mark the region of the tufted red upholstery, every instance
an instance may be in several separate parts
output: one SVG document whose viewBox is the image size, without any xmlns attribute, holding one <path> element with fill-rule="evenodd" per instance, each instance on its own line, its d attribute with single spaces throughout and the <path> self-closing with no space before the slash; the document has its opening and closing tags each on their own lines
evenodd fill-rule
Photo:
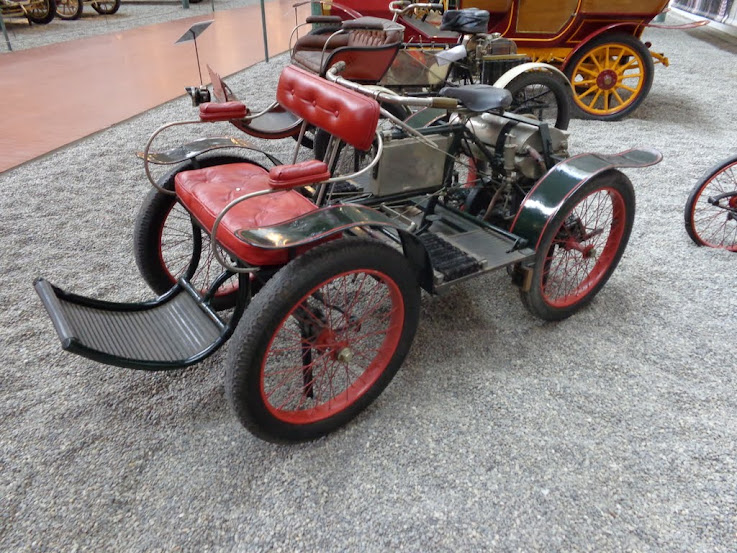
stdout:
<svg viewBox="0 0 737 553">
<path fill-rule="evenodd" d="M 224 207 L 234 199 L 253 192 L 269 188 L 269 173 L 261 167 L 247 163 L 236 163 L 177 173 L 175 180 L 175 188 L 180 200 L 205 230 L 210 232 L 215 220 Z M 239 230 L 278 224 L 317 209 L 314 204 L 296 191 L 286 190 L 246 200 L 231 209 L 222 220 L 218 228 L 217 240 L 225 249 L 251 265 L 281 265 L 288 261 L 288 250 L 269 250 L 253 247 L 237 238 L 234 233 Z"/>
<path fill-rule="evenodd" d="M 248 111 L 246 105 L 239 101 L 230 101 L 222 103 L 212 102 L 204 103 L 199 106 L 199 110 L 200 120 L 204 122 L 223 121 L 227 121 L 233 119 L 241 119 L 245 117 Z"/>
<path fill-rule="evenodd" d="M 375 100 L 336 84 L 332 83 L 296 66 L 288 66 L 282 71 L 277 90 L 277 101 L 285 108 L 299 117 L 339 138 L 361 150 L 368 150 L 372 143 L 379 116 L 379 105 Z"/>
<path fill-rule="evenodd" d="M 309 160 L 297 164 L 276 166 L 269 171 L 269 185 L 273 188 L 290 188 L 312 184 L 327 180 L 331 176 L 326 163 L 316 160 Z"/>
</svg>

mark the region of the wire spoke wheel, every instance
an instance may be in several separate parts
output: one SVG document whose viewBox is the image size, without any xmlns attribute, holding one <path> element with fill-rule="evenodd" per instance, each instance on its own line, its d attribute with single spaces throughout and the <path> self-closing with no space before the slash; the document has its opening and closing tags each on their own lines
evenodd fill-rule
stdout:
<svg viewBox="0 0 737 553">
<path fill-rule="evenodd" d="M 371 387 L 386 368 L 391 354 L 397 347 L 404 314 L 403 302 L 398 286 L 384 275 L 376 271 L 364 269 L 351 271 L 336 276 L 324 282 L 295 306 L 279 327 L 270 344 L 263 362 L 262 392 L 264 401 L 273 415 L 282 420 L 302 424 L 319 421 L 344 410 Z"/>
<path fill-rule="evenodd" d="M 64 20 L 77 20 L 82 14 L 84 5 L 83 0 L 57 0 L 56 7 L 56 16 Z"/>
<path fill-rule="evenodd" d="M 685 226 L 690 237 L 698 245 L 725 249 L 731 251 L 737 251 L 737 154 L 714 167 L 696 184 L 687 201 L 685 212 Z"/>
<path fill-rule="evenodd" d="M 121 0 L 98 0 L 100 1 L 93 2 L 92 6 L 94 10 L 103 15 L 110 15 L 116 13 L 119 9 L 121 5 Z"/>
<path fill-rule="evenodd" d="M 180 204 L 175 202 L 170 212 L 163 222 L 159 237 L 159 248 L 162 263 L 172 284 L 181 277 L 186 277 L 196 289 L 205 292 L 208 287 L 223 270 L 212 251 L 210 236 L 193 223 L 188 213 Z M 237 291 L 238 283 L 237 276 L 232 276 L 216 293 L 216 298 L 223 298 L 233 294 Z M 226 260 L 229 256 L 223 249 L 218 247 L 220 253 Z"/>
<path fill-rule="evenodd" d="M 651 88 L 654 70 L 652 58 L 648 50 L 640 40 L 632 36 L 622 34 L 610 36 L 606 35 L 595 40 L 572 58 L 566 70 L 574 90 L 573 99 L 575 104 L 586 114 L 594 118 L 610 120 L 617 119 L 626 115 L 635 109 L 644 99 Z"/>
<path fill-rule="evenodd" d="M 375 241 L 345 238 L 313 249 L 286 266 L 273 277 L 255 297 L 234 335 L 239 348 L 229 358 L 226 390 L 242 423 L 257 435 L 272 441 L 299 441 L 314 438 L 334 430 L 355 416 L 377 397 L 395 374 L 408 350 L 416 328 L 419 314 L 419 288 L 406 260 L 396 250 Z"/>
<path fill-rule="evenodd" d="M 56 14 L 56 4 L 55 0 L 35 0 L 26 7 L 26 15 L 29 21 L 36 24 L 48 24 L 53 20 Z"/>
<path fill-rule="evenodd" d="M 609 278 L 619 262 L 628 241 L 634 218 L 634 192 L 628 179 L 619 171 L 610 171 L 594 178 L 583 186 L 565 202 L 558 212 L 548 223 L 542 233 L 534 266 L 529 291 L 522 291 L 523 302 L 533 314 L 547 320 L 559 320 L 567 317 L 591 301 Z"/>
<path fill-rule="evenodd" d="M 134 230 L 134 256 L 141 275 L 155 293 L 162 294 L 171 288 L 180 277 L 187 277 L 196 290 L 205 293 L 223 269 L 212 252 L 209 234 L 200 229 L 183 206 L 177 202 L 176 196 L 162 193 L 152 188 L 144 200 L 137 215 Z M 188 162 L 164 175 L 158 184 L 167 190 L 173 190 L 175 175 L 182 171 L 232 163 L 252 162 L 244 158 L 233 156 L 212 156 L 196 160 L 197 166 L 192 162 Z M 218 310 L 229 309 L 235 305 L 238 286 L 238 276 L 232 276 L 218 288 L 212 301 L 212 307 Z M 228 255 L 221 249 L 222 258 L 228 259 Z"/>
<path fill-rule="evenodd" d="M 506 86 L 512 96 L 512 104 L 508 111 L 522 115 L 527 115 L 562 130 L 567 130 L 570 119 L 570 88 L 567 83 L 562 82 L 564 77 L 557 78 L 547 72 L 535 71 L 522 74 Z"/>
</svg>

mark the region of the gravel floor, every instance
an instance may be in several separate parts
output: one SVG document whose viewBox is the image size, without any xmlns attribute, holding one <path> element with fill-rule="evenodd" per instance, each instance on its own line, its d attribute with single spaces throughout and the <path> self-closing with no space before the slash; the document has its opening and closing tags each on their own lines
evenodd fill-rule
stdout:
<svg viewBox="0 0 737 553">
<path fill-rule="evenodd" d="M 688 193 L 702 172 L 737 149 L 734 97 L 737 45 L 711 38 L 703 31 L 680 32 L 650 29 L 644 38 L 672 59 L 669 69 L 658 65 L 652 92 L 634 116 L 615 124 L 576 120 L 571 125 L 571 152 L 614 152 L 641 145 L 661 149 L 665 161 L 651 169 L 627 171 L 637 190 L 638 211 L 631 242 L 615 275 L 588 308 L 560 324 L 543 323 L 526 313 L 504 272 L 468 282 L 441 298 L 424 297 L 420 330 L 404 367 L 381 397 L 353 423 L 323 440 L 297 446 L 276 446 L 257 440 L 239 426 L 223 397 L 224 352 L 191 369 L 157 375 L 112 368 L 64 353 L 30 283 L 39 275 L 77 293 L 116 300 L 150 297 L 132 260 L 131 233 L 136 211 L 148 188 L 136 151 L 159 124 L 192 114 L 184 97 L 0 176 L 2 301 L 0 324 L 5 362 L 0 381 L 0 551 L 453 551 L 732 552 L 737 550 L 737 413 L 735 361 L 726 346 L 733 343 L 737 304 L 726 285 L 734 271 L 734 254 L 693 246 L 683 229 L 683 208 Z M 235 75 L 229 83 L 247 99 L 272 88 L 282 58 Z"/>
</svg>

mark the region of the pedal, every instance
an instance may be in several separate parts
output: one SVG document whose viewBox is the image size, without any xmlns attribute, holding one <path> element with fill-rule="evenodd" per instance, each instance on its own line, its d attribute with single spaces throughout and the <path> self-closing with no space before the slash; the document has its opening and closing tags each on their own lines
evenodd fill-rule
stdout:
<svg viewBox="0 0 737 553">
<path fill-rule="evenodd" d="M 418 237 L 425 247 L 429 255 L 434 270 L 442 274 L 445 282 L 456 280 L 463 277 L 481 271 L 484 265 L 480 261 L 436 234 L 425 233 Z"/>
</svg>

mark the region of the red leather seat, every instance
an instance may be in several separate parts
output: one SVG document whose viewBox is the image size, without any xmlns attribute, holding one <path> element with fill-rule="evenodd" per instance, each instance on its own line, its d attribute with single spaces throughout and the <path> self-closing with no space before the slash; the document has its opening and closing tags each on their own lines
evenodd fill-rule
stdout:
<svg viewBox="0 0 737 553">
<path fill-rule="evenodd" d="M 257 191 L 272 189 L 270 194 L 247 199 L 231 208 L 219 223 L 216 241 L 233 255 L 251 265 L 260 266 L 281 265 L 289 262 L 289 249 L 266 249 L 252 246 L 235 236 L 237 231 L 277 225 L 318 209 L 310 200 L 294 190 L 286 189 L 326 181 L 330 176 L 327 165 L 318 160 L 309 160 L 291 165 L 276 166 L 269 172 L 258 166 L 247 163 L 228 164 L 178 173 L 175 178 L 175 189 L 179 200 L 206 231 L 211 232 L 216 218 L 232 200 Z M 289 66 L 282 71 L 277 91 L 277 101 L 285 108 L 306 121 L 329 132 L 359 149 L 366 150 L 371 146 L 379 118 L 379 105 L 375 100 L 325 80 L 296 67 Z M 231 107 L 202 109 L 208 121 L 227 119 L 235 112 L 239 113 L 244 110 L 233 102 Z M 298 250 L 298 253 L 325 240 L 319 240 Z"/>
<path fill-rule="evenodd" d="M 237 163 L 177 173 L 175 180 L 175 189 L 180 199 L 203 228 L 210 232 L 217 217 L 224 207 L 234 199 L 256 191 L 269 189 L 269 172 L 257 166 L 246 163 Z M 218 242 L 231 253 L 251 265 L 281 265 L 288 261 L 287 249 L 273 250 L 261 249 L 248 244 L 234 236 L 237 230 L 275 225 L 315 210 L 316 206 L 304 196 L 293 190 L 285 190 L 246 200 L 235 206 L 225 215 L 218 227 Z"/>
</svg>

